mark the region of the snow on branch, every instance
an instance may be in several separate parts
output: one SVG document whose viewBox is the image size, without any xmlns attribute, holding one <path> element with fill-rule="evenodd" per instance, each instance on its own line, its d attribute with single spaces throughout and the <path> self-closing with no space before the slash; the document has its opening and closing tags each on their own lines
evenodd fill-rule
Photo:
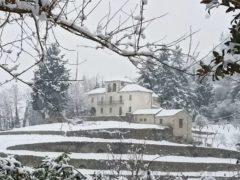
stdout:
<svg viewBox="0 0 240 180">
<path fill-rule="evenodd" d="M 0 38 L 1 42 L 0 49 L 0 57 L 8 63 L 14 63 L 26 56 L 33 60 L 33 67 L 44 60 L 44 56 L 49 45 L 54 40 L 59 43 L 55 31 L 60 28 L 77 36 L 88 40 L 95 43 L 97 48 L 103 49 L 105 48 L 121 56 L 127 57 L 133 64 L 139 68 L 146 62 L 148 58 L 152 58 L 161 63 L 159 57 L 163 49 L 170 49 L 181 41 L 188 37 L 188 35 L 184 36 L 180 39 L 172 43 L 165 45 L 158 42 L 149 42 L 146 38 L 145 32 L 151 22 L 163 17 L 165 15 L 150 19 L 146 19 L 144 11 L 147 9 L 148 1 L 144 0 L 140 0 L 130 12 L 126 11 L 129 1 L 125 1 L 118 9 L 112 10 L 111 4 L 107 5 L 103 0 L 96 1 L 86 0 L 72 1 L 68 0 L 64 1 L 58 0 L 0 0 Z M 108 8 L 107 14 L 98 15 L 98 20 L 94 15 L 94 20 L 97 25 L 93 27 L 88 24 L 94 23 L 90 20 L 96 10 L 103 7 Z M 3 33 L 8 33 L 9 29 L 13 30 L 17 37 L 11 37 L 7 38 L 3 37 Z M 173 66 L 174 65 L 164 64 L 182 72 L 187 73 L 186 71 Z M 21 75 L 30 70 L 32 67 L 19 73 L 17 67 L 15 70 Z M 11 71 L 0 65 L 0 68 L 12 75 Z M 18 74 L 15 79 L 21 80 Z M 64 44 L 58 44 L 63 48 Z"/>
</svg>

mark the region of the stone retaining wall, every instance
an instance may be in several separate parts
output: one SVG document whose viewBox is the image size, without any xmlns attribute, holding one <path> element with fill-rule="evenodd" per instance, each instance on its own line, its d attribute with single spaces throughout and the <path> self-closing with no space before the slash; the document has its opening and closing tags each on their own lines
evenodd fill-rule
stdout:
<svg viewBox="0 0 240 180">
<path fill-rule="evenodd" d="M 159 140 L 173 140 L 172 134 L 172 130 L 171 128 L 167 128 L 165 129 L 115 129 L 107 129 L 91 130 L 71 131 L 66 132 L 60 131 L 23 131 L 1 132 L 0 135 L 13 135 L 34 134 L 55 135 L 73 136 L 86 137 L 96 138 L 115 139 L 120 139 L 125 138 L 138 139 Z"/>
<path fill-rule="evenodd" d="M 33 151 L 54 152 L 63 152 L 86 153 L 107 153 L 108 151 L 107 146 L 110 145 L 113 153 L 118 154 L 127 154 L 129 149 L 130 149 L 132 144 L 124 143 L 112 143 L 90 142 L 59 142 L 55 143 L 45 143 L 31 144 L 12 146 L 7 149 L 14 150 L 29 150 Z M 207 157 L 230 158 L 236 158 L 240 157 L 240 153 L 236 151 L 231 151 L 222 149 L 210 148 L 199 147 L 189 146 L 178 146 L 156 145 L 151 145 L 147 144 L 149 145 L 145 145 L 144 154 L 149 154 L 170 155 L 177 156 L 200 157 Z M 144 146 L 140 144 L 135 144 L 133 148 L 141 148 Z"/>
<path fill-rule="evenodd" d="M 232 171 L 237 169 L 236 165 L 232 164 L 221 164 L 207 163 L 209 164 L 203 163 L 187 163 L 167 162 L 152 162 L 150 168 L 152 171 L 181 172 L 188 172 L 209 171 Z M 72 159 L 71 161 L 70 159 L 70 164 L 77 168 L 90 169 L 94 169 L 109 170 L 109 167 L 105 164 L 107 164 L 107 161 L 101 160 L 103 161 L 92 160 L 76 159 Z M 23 165 L 35 167 L 38 166 L 43 158 L 39 157 L 29 156 L 17 156 L 17 159 L 22 162 Z M 150 163 L 149 161 L 145 161 L 144 164 L 146 164 Z M 122 170 L 129 170 L 125 167 L 124 166 Z"/>
</svg>

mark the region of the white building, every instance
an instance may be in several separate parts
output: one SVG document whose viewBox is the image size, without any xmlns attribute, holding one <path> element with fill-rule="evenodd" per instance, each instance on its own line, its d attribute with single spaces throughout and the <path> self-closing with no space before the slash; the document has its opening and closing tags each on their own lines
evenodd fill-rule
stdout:
<svg viewBox="0 0 240 180">
<path fill-rule="evenodd" d="M 122 78 L 118 79 L 114 79 L 106 80 L 104 88 L 98 88 L 91 91 L 87 93 L 90 107 L 90 112 L 92 116 L 124 116 L 132 114 L 134 122 L 142 123 L 155 124 L 170 126 L 173 130 L 173 136 L 177 137 L 181 137 L 187 140 L 191 140 L 192 118 L 187 112 L 182 109 L 168 110 L 160 108 L 159 97 L 152 91 L 134 83 L 128 79 Z"/>
<path fill-rule="evenodd" d="M 124 78 L 119 79 L 105 80 L 105 88 L 98 88 L 91 91 L 87 93 L 88 97 L 91 115 L 100 116 L 125 116 L 128 114 L 140 109 L 149 109 L 153 108 L 160 107 L 158 100 L 158 96 L 151 90 L 145 88 L 136 84 L 129 80 Z"/>
<path fill-rule="evenodd" d="M 174 137 L 178 137 L 188 140 L 186 141 L 191 141 L 192 137 L 192 118 L 189 114 L 189 113 L 182 109 L 174 109 L 168 110 L 160 108 L 156 109 L 143 109 L 133 112 L 135 122 L 153 124 L 157 124 L 171 127 L 173 131 L 173 135 Z"/>
</svg>

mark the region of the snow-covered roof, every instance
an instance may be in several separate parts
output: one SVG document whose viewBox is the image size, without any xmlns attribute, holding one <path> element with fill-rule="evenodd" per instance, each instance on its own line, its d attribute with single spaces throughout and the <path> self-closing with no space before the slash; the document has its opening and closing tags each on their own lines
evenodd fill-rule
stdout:
<svg viewBox="0 0 240 180">
<path fill-rule="evenodd" d="M 141 86 L 137 84 L 129 84 L 125 86 L 119 91 L 122 92 L 135 92 L 133 91 L 138 92 L 146 92 L 153 93 L 153 91 Z"/>
<path fill-rule="evenodd" d="M 163 109 L 155 116 L 158 117 L 172 116 L 182 111 L 185 111 L 182 109 L 171 109 L 169 110 Z"/>
<path fill-rule="evenodd" d="M 88 95 L 97 94 L 101 94 L 106 92 L 105 88 L 98 88 L 94 89 L 86 93 Z"/>
<path fill-rule="evenodd" d="M 157 108 L 159 109 L 145 109 L 135 110 L 137 111 L 133 112 L 133 115 L 146 115 L 144 114 L 149 115 L 156 115 L 160 110 L 161 112 L 162 108 Z"/>
<path fill-rule="evenodd" d="M 133 83 L 133 81 L 125 77 L 111 77 L 113 78 L 109 78 L 105 79 L 105 82 L 110 82 L 117 81 L 124 82 Z"/>
</svg>

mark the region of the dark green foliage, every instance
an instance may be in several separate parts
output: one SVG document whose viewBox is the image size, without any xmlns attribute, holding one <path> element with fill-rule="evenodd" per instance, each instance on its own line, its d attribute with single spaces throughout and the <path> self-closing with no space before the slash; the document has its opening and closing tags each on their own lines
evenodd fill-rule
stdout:
<svg viewBox="0 0 240 180">
<path fill-rule="evenodd" d="M 211 74 L 214 81 L 215 80 L 220 80 L 218 79 L 223 78 L 226 76 L 231 76 L 235 74 L 240 74 L 240 66 L 239 62 L 240 58 L 234 59 L 236 60 L 229 59 L 226 55 L 231 56 L 236 55 L 240 55 L 240 11 L 239 13 L 240 7 L 240 1 L 236 0 L 202 0 L 201 3 L 206 4 L 208 5 L 208 9 L 209 11 L 214 7 L 223 6 L 227 7 L 226 13 L 232 12 L 236 12 L 231 22 L 231 26 L 229 29 L 230 38 L 229 41 L 225 42 L 226 47 L 223 49 L 221 53 L 217 52 L 218 51 L 213 51 L 213 58 L 210 64 L 208 65 L 207 65 L 202 62 L 200 64 L 201 68 L 197 70 L 199 76 L 204 78 L 205 77 Z"/>
<path fill-rule="evenodd" d="M 62 116 L 61 114 L 64 109 L 67 103 L 68 98 L 67 96 L 67 92 L 69 85 L 68 78 L 69 80 L 69 73 L 66 69 L 64 59 L 63 61 L 64 56 L 60 55 L 60 51 L 57 44 L 52 44 L 47 51 L 45 57 L 44 62 L 39 65 L 38 70 L 35 71 L 32 98 L 33 102 L 32 103 L 33 109 L 42 112 L 42 114 L 47 115 L 51 118 L 58 118 Z"/>
<path fill-rule="evenodd" d="M 193 107 L 192 99 L 194 98 L 193 90 L 189 83 L 189 79 L 186 75 L 181 72 L 168 67 L 169 66 L 154 61 L 153 59 L 149 59 L 140 73 L 139 82 L 141 85 L 154 91 L 159 97 L 161 107 L 168 109 L 183 108 L 190 111 Z M 173 51 L 166 50 L 161 53 L 159 60 L 161 62 L 180 69 L 183 69 L 184 61 L 182 55 L 181 49 L 178 47 Z"/>
<path fill-rule="evenodd" d="M 194 92 L 196 95 L 196 99 L 194 101 L 195 107 L 198 109 L 202 107 L 203 106 L 209 106 L 212 102 L 213 104 L 214 98 L 213 87 L 211 83 L 206 80 L 201 82 L 196 82 L 195 89 L 194 87 Z"/>
</svg>

